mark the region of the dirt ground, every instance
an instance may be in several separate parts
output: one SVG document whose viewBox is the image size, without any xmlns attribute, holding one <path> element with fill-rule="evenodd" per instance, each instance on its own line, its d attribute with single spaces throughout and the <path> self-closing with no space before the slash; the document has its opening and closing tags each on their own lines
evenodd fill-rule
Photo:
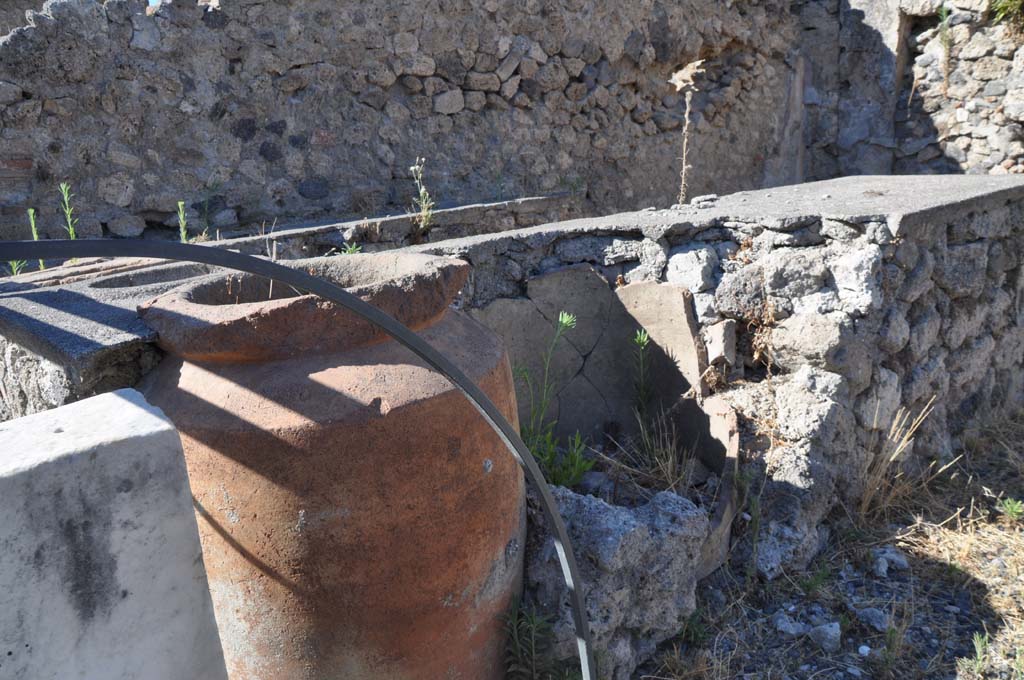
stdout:
<svg viewBox="0 0 1024 680">
<path fill-rule="evenodd" d="M 885 490 L 867 513 L 842 507 L 833 514 L 827 548 L 802 572 L 786 574 L 768 584 L 750 576 L 747 567 L 737 559 L 705 580 L 698 592 L 699 607 L 677 639 L 667 646 L 662 657 L 637 676 L 643 680 L 725 679 L 963 678 L 996 678 L 1024 680 L 1024 506 L 1013 501 L 1024 501 L 1024 413 L 984 425 L 966 435 L 960 456 L 943 469 L 938 466 L 911 474 L 894 467 L 885 471 Z M 737 526 L 739 537 L 757 523 Z"/>
</svg>

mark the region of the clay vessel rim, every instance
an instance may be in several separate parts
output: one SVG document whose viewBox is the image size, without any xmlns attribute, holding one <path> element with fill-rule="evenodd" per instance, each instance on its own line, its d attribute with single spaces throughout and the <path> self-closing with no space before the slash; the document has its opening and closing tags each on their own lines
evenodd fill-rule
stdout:
<svg viewBox="0 0 1024 680">
<path fill-rule="evenodd" d="M 452 301 L 459 290 L 464 277 L 450 275 L 461 269 L 469 269 L 464 261 L 448 257 L 417 254 L 375 253 L 344 255 L 327 258 L 310 258 L 278 262 L 286 266 L 301 269 L 340 285 L 355 296 L 372 303 L 374 298 L 397 292 L 436 306 L 438 314 Z M 316 294 L 297 291 L 284 283 L 274 282 L 271 298 L 269 280 L 252 274 L 218 272 L 194 278 L 140 306 L 143 316 L 148 309 L 165 309 L 221 323 L 291 306 L 302 306 L 320 298 Z M 428 289 L 441 289 L 442 297 L 426 294 Z M 324 301 L 320 304 L 333 307 L 332 303 Z"/>
<path fill-rule="evenodd" d="M 189 280 L 176 288 L 139 306 L 140 319 L 157 333 L 157 344 L 168 353 L 188 360 L 236 363 L 290 358 L 304 353 L 322 354 L 343 351 L 384 338 L 383 331 L 346 308 L 263 277 L 250 274 L 229 274 L 221 272 Z M 465 261 L 447 257 L 387 252 L 285 261 L 281 263 L 333 282 L 414 330 L 437 321 L 445 312 L 468 278 L 469 266 Z"/>
</svg>

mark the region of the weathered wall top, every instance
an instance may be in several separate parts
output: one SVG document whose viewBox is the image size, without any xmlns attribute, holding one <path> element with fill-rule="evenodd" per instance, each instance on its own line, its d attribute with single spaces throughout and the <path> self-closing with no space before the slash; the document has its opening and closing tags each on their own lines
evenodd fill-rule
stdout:
<svg viewBox="0 0 1024 680">
<path fill-rule="evenodd" d="M 616 233 L 631 232 L 652 240 L 696 235 L 705 230 L 726 226 L 746 226 L 759 231 L 792 232 L 822 219 L 849 223 L 884 222 L 896 237 L 921 225 L 954 219 L 988 206 L 1024 199 L 1024 180 L 1010 177 L 944 176 L 870 176 L 864 175 L 751 191 L 743 191 L 723 196 L 698 197 L 689 205 L 659 210 L 655 209 L 573 220 L 499 234 L 474 236 L 413 247 L 426 252 L 465 254 L 478 247 L 499 251 L 514 240 L 541 239 L 568 233 Z M 780 242 L 779 246 L 800 244 Z"/>
</svg>

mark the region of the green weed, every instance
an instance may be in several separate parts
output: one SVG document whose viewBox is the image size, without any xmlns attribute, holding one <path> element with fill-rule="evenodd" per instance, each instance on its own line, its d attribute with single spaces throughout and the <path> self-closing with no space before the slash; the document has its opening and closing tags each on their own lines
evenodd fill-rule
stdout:
<svg viewBox="0 0 1024 680">
<path fill-rule="evenodd" d="M 831 572 L 827 564 L 823 564 L 809 575 L 798 580 L 798 584 L 806 597 L 814 597 L 827 582 L 831 576 Z"/>
<path fill-rule="evenodd" d="M 508 636 L 506 644 L 506 680 L 555 680 L 557 670 L 551 654 L 553 642 L 551 622 L 544 616 L 515 601 L 506 619 L 506 628 Z"/>
<path fill-rule="evenodd" d="M 547 412 L 551 405 L 556 389 L 551 376 L 551 364 L 555 350 L 565 334 L 576 326 L 576 316 L 561 310 L 556 324 L 554 336 L 542 356 L 543 372 L 539 383 L 535 383 L 528 370 L 521 368 L 516 371 L 517 377 L 525 384 L 529 397 L 530 405 L 528 422 L 522 429 L 523 440 L 541 467 L 546 479 L 551 483 L 570 487 L 579 483 L 585 473 L 591 469 L 594 463 L 584 455 L 586 448 L 579 431 L 572 437 L 564 451 L 554 431 L 557 422 L 547 419 Z"/>
<path fill-rule="evenodd" d="M 572 487 L 580 483 L 585 473 L 592 469 L 594 462 L 585 456 L 586 447 L 579 432 L 569 439 L 568 444 L 563 451 L 558 441 L 551 431 L 546 431 L 534 444 L 530 449 L 544 472 L 547 480 L 551 484 L 568 487 Z"/>
<path fill-rule="evenodd" d="M 187 219 L 184 201 L 177 201 L 177 215 L 179 231 L 179 239 L 181 243 L 188 243 Z"/>
<path fill-rule="evenodd" d="M 1012 521 L 1016 522 L 1024 519 L 1024 501 L 1011 498 L 1004 498 L 997 503 L 997 510 L 1007 518 Z"/>
<path fill-rule="evenodd" d="M 212 225 L 210 217 L 210 204 L 212 199 L 219 191 L 221 187 L 221 182 L 215 182 L 209 186 L 203 197 L 201 213 L 201 219 L 204 233 L 208 232 Z"/>
<path fill-rule="evenodd" d="M 34 241 L 39 241 L 40 239 L 36 221 L 36 210 L 30 207 L 27 211 L 30 226 L 31 234 Z M 46 268 L 44 260 L 38 260 L 39 270 L 45 270 Z"/>
<path fill-rule="evenodd" d="M 951 12 L 950 8 L 943 3 L 938 9 L 939 23 L 938 29 L 943 50 L 943 95 L 947 94 L 950 80 L 951 62 L 953 42 L 950 30 L 950 22 Z"/>
<path fill-rule="evenodd" d="M 993 0 L 991 7 L 993 14 L 994 21 L 997 23 L 1004 22 L 1011 22 L 1019 25 L 1024 23 L 1024 0 Z"/>
<path fill-rule="evenodd" d="M 417 157 L 415 164 L 410 168 L 417 190 L 417 194 L 413 201 L 413 209 L 416 214 L 416 222 L 417 232 L 414 239 L 418 241 L 428 234 L 433 221 L 435 203 L 424 182 L 425 159 Z"/>
<path fill-rule="evenodd" d="M 69 183 L 65 182 L 59 185 L 59 189 L 61 196 L 60 208 L 65 220 L 64 228 L 69 238 L 73 240 L 77 238 L 76 228 L 79 221 L 78 217 L 74 217 L 74 209 L 72 203 L 74 196 Z"/>
<path fill-rule="evenodd" d="M 649 351 L 650 337 L 647 331 L 641 328 L 637 330 L 633 338 L 635 366 L 635 408 L 642 418 L 646 416 L 646 412 L 652 396 L 649 378 Z"/>
<path fill-rule="evenodd" d="M 958 670 L 978 676 L 983 676 L 988 661 L 990 642 L 990 638 L 988 633 L 975 632 L 972 638 L 972 642 L 974 649 L 974 656 L 962 658 L 958 660 Z"/>
<path fill-rule="evenodd" d="M 688 645 L 699 646 L 703 645 L 709 638 L 709 629 L 704 619 L 703 612 L 698 609 L 691 614 L 687 619 L 679 636 L 680 640 Z"/>
<path fill-rule="evenodd" d="M 885 632 L 884 645 L 881 651 L 881 661 L 883 669 L 890 670 L 894 668 L 898 662 L 903 651 L 904 643 L 904 638 L 903 631 L 896 627 L 890 625 Z"/>
</svg>

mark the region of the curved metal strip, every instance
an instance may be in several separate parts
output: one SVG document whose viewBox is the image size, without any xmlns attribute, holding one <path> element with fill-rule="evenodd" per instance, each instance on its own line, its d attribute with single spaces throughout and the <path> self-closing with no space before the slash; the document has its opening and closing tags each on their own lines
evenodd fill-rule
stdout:
<svg viewBox="0 0 1024 680">
<path fill-rule="evenodd" d="M 589 627 L 585 612 L 584 595 L 577 565 L 564 523 L 538 465 L 517 432 L 480 388 L 447 358 L 398 321 L 335 284 L 271 261 L 218 248 L 165 241 L 137 240 L 86 239 L 50 241 L 0 241 L 0 261 L 48 259 L 69 259 L 79 257 L 144 257 L 203 263 L 263 276 L 315 294 L 343 306 L 379 327 L 443 375 L 458 388 L 495 431 L 522 467 L 540 495 L 543 508 L 554 534 L 555 547 L 566 584 L 569 588 L 583 680 L 597 680 Z"/>
</svg>

